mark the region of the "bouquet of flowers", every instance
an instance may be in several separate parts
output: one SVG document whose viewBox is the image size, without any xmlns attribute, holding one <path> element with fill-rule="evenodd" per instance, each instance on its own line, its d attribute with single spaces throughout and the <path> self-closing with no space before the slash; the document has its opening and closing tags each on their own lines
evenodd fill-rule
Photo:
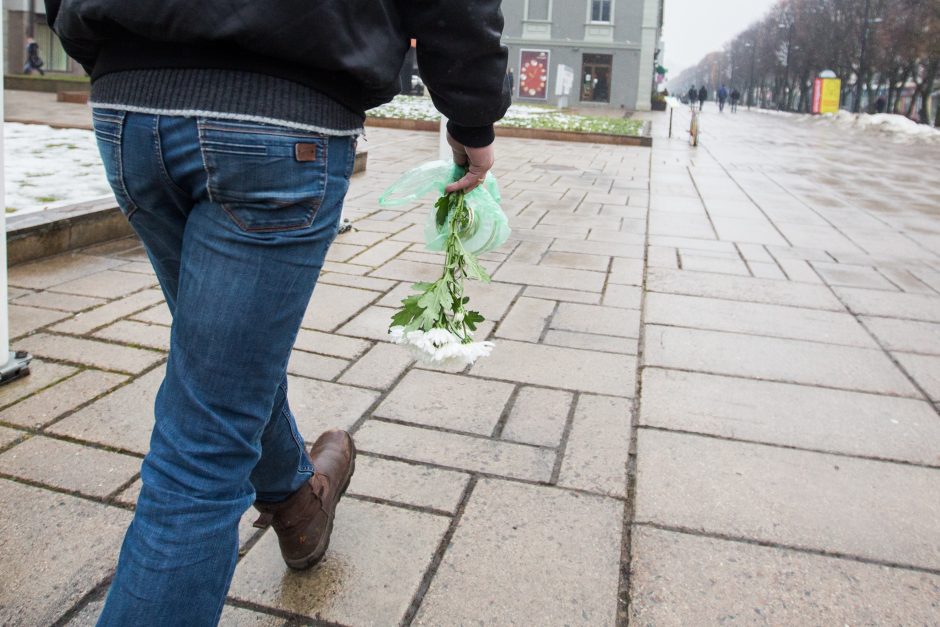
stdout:
<svg viewBox="0 0 940 627">
<path fill-rule="evenodd" d="M 426 247 L 430 250 L 445 252 L 445 258 L 441 277 L 433 283 L 419 283 L 412 286 L 416 293 L 402 300 L 402 306 L 392 317 L 389 333 L 394 342 L 408 347 L 416 359 L 422 362 L 447 366 L 460 366 L 472 364 L 480 357 L 489 355 L 494 345 L 489 341 L 473 342 L 473 335 L 484 318 L 478 311 L 468 309 L 469 298 L 464 294 L 464 280 L 469 278 L 489 283 L 490 277 L 475 256 L 499 247 L 509 237 L 508 221 L 499 206 L 500 198 L 496 178 L 489 174 L 483 184 L 467 193 L 461 191 L 445 194 L 444 188 L 464 175 L 461 167 L 444 162 L 430 162 L 407 173 L 380 198 L 381 206 L 395 206 L 413 202 L 429 191 L 436 190 L 440 195 L 428 217 L 425 228 Z"/>
</svg>

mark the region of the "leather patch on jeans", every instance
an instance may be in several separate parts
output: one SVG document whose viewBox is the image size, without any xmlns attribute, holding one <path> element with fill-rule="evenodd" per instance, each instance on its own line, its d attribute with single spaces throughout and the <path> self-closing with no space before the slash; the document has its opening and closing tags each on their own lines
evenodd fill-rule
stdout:
<svg viewBox="0 0 940 627">
<path fill-rule="evenodd" d="M 317 144 L 313 143 L 297 143 L 295 146 L 295 157 L 298 162 L 312 162 L 317 160 Z"/>
</svg>

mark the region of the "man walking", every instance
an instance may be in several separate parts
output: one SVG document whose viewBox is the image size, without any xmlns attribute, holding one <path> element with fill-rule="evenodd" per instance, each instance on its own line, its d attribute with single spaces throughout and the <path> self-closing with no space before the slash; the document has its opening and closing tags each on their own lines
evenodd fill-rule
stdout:
<svg viewBox="0 0 940 627">
<path fill-rule="evenodd" d="M 736 114 L 739 101 L 740 101 L 741 95 L 737 88 L 733 88 L 730 96 L 731 112 Z"/>
<path fill-rule="evenodd" d="M 702 85 L 698 91 L 699 111 L 702 111 L 705 102 L 708 96 L 708 92 L 705 86 L 706 85 Z"/>
<path fill-rule="evenodd" d="M 690 105 L 693 110 L 694 110 L 698 97 L 698 92 L 693 84 L 687 93 L 687 98 Z"/>
<path fill-rule="evenodd" d="M 719 110 L 722 114 L 729 95 L 727 87 L 725 85 L 721 85 L 720 89 L 719 89 L 717 94 L 719 103 Z"/>
<path fill-rule="evenodd" d="M 174 319 L 166 373 L 155 402 L 155 425 L 141 474 L 143 484 L 99 625 L 212 625 L 218 622 L 237 559 L 239 519 L 252 502 L 261 513 L 260 525 L 272 524 L 286 565 L 301 570 L 319 562 L 328 548 L 336 507 L 354 471 L 355 446 L 344 431 L 327 431 L 307 451 L 288 403 L 286 369 L 291 350 L 327 252 L 336 234 L 366 110 L 392 99 L 400 88 L 399 71 L 411 39 L 416 37 L 419 66 L 437 108 L 449 118 L 448 137 L 455 160 L 468 172 L 447 191 L 475 188 L 494 164 L 493 125 L 510 105 L 506 76 L 507 50 L 499 43 L 503 24 L 499 0 L 401 2 L 397 0 L 240 2 L 236 12 L 226 0 L 46 0 L 47 18 L 68 52 L 90 73 L 94 125 L 106 172 L 120 206 L 146 247 Z"/>
<path fill-rule="evenodd" d="M 31 74 L 33 70 L 38 71 L 41 76 L 45 76 L 42 68 L 44 63 L 39 53 L 39 46 L 32 36 L 28 36 L 26 46 L 26 60 L 24 64 L 23 73 L 27 75 Z"/>
</svg>

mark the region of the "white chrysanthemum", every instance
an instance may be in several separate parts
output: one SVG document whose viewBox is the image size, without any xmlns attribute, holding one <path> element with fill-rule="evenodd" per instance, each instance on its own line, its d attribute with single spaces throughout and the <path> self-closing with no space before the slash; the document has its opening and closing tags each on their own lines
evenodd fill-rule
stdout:
<svg viewBox="0 0 940 627">
<path fill-rule="evenodd" d="M 463 343 L 460 338 L 445 329 L 435 328 L 427 332 L 421 331 L 412 331 L 405 333 L 403 327 L 397 326 L 389 330 L 390 339 L 397 344 L 406 346 L 416 360 L 426 364 L 431 364 L 446 367 L 460 367 L 473 364 L 480 357 L 488 356 L 495 345 L 491 342 L 481 342 Z"/>
</svg>

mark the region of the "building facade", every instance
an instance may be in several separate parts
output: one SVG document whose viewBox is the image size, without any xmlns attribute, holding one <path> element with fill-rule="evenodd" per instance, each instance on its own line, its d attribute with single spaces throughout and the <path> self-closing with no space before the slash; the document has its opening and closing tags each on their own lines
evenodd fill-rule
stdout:
<svg viewBox="0 0 940 627">
<path fill-rule="evenodd" d="M 564 85 L 568 83 L 567 105 L 583 107 L 598 106 L 623 108 L 629 110 L 650 110 L 655 67 L 663 23 L 663 0 L 503 0 L 502 6 L 505 22 L 503 41 L 510 49 L 510 67 L 513 73 L 514 99 L 521 102 L 537 102 L 558 105 Z"/>
<path fill-rule="evenodd" d="M 3 71 L 7 74 L 20 74 L 25 66 L 27 37 L 31 29 L 34 37 L 39 46 L 39 53 L 44 63 L 43 70 L 48 73 L 63 73 L 83 75 L 84 71 L 78 63 L 68 57 L 58 39 L 47 24 L 43 0 L 3 0 L 3 23 L 6 66 Z"/>
</svg>

